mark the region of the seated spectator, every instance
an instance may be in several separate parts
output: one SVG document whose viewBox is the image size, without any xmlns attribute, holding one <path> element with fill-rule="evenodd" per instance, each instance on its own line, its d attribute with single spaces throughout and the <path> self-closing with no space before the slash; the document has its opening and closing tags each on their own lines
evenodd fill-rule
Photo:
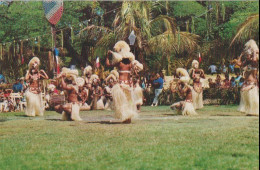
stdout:
<svg viewBox="0 0 260 170">
<path fill-rule="evenodd" d="M 24 77 L 20 78 L 20 83 L 22 84 L 23 88 L 23 90 L 21 91 L 25 92 L 28 86 L 28 85 L 24 79 Z"/>
<path fill-rule="evenodd" d="M 0 73 L 0 84 L 6 83 L 5 77 Z"/>
<path fill-rule="evenodd" d="M 21 84 L 19 79 L 18 78 L 12 88 L 14 93 L 22 92 L 23 88 L 23 85 Z"/>
<path fill-rule="evenodd" d="M 235 74 L 240 74 L 240 66 L 238 62 L 238 57 L 234 57 L 234 60 L 233 58 L 232 62 L 234 65 L 234 70 Z"/>
<path fill-rule="evenodd" d="M 225 78 L 223 81 L 222 88 L 230 88 L 230 84 L 229 75 L 227 74 L 226 73 Z"/>
<path fill-rule="evenodd" d="M 6 98 L 10 96 L 10 94 L 14 91 L 11 89 L 5 89 L 4 92 L 4 97 Z"/>
<path fill-rule="evenodd" d="M 218 74 L 215 81 L 216 88 L 220 88 L 222 84 L 222 81 L 220 75 Z"/>
<path fill-rule="evenodd" d="M 244 78 L 242 77 L 239 82 L 238 85 L 238 87 L 242 87 L 244 82 Z"/>
<path fill-rule="evenodd" d="M 231 77 L 230 83 L 230 87 L 236 87 L 237 85 L 236 80 L 235 82 L 235 77 Z"/>
<path fill-rule="evenodd" d="M 7 99 L 6 97 L 3 103 L 4 103 L 4 112 L 9 112 L 14 111 L 14 106 L 12 101 L 11 98 L 7 97 Z"/>
<path fill-rule="evenodd" d="M 211 74 L 212 75 L 217 73 L 217 67 L 213 64 L 209 66 L 208 70 L 210 70 Z"/>
<path fill-rule="evenodd" d="M 211 88 L 215 88 L 216 86 L 215 82 L 212 82 L 214 81 L 210 78 L 208 80 L 210 89 Z"/>
</svg>

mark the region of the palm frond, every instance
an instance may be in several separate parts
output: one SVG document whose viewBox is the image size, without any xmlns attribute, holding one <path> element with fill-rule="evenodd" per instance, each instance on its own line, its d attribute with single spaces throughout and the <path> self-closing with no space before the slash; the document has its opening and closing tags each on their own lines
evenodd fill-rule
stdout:
<svg viewBox="0 0 260 170">
<path fill-rule="evenodd" d="M 148 41 L 148 48 L 146 48 L 146 52 L 151 53 L 157 53 L 155 52 L 159 49 L 164 49 L 162 50 L 168 53 L 181 53 L 185 51 L 191 52 L 195 50 L 198 46 L 198 44 L 199 36 L 191 33 L 185 32 L 181 32 L 179 33 L 180 39 L 178 39 L 177 34 L 174 34 L 170 32 L 163 32 L 165 33 L 156 36 L 150 39 L 152 40 Z"/>
<path fill-rule="evenodd" d="M 150 22 L 151 27 L 153 28 L 152 30 L 156 32 L 159 32 L 156 30 L 163 30 L 165 33 L 165 31 L 170 32 L 174 34 L 176 33 L 176 23 L 174 19 L 168 16 L 162 15 L 160 15 Z"/>
<path fill-rule="evenodd" d="M 238 28 L 237 32 L 232 41 L 230 45 L 231 47 L 235 41 L 236 42 L 243 40 L 254 38 L 259 38 L 259 14 L 253 14 L 247 18 Z"/>
</svg>

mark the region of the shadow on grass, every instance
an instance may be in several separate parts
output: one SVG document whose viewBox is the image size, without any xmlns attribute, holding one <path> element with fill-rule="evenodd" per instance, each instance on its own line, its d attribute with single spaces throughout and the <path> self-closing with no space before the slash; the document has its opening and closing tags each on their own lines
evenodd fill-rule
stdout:
<svg viewBox="0 0 260 170">
<path fill-rule="evenodd" d="M 28 117 L 29 118 L 31 116 L 23 115 L 16 114 L 16 115 L 13 116 L 22 117 Z"/>
<path fill-rule="evenodd" d="M 60 119 L 46 119 L 44 120 L 51 121 L 63 121 Z"/>
<path fill-rule="evenodd" d="M 111 124 L 113 125 L 116 124 L 132 124 L 130 123 L 125 123 L 117 121 L 89 121 L 85 123 L 92 123 L 96 124 L 94 123 L 101 124 L 109 124 L 107 125 Z"/>
<path fill-rule="evenodd" d="M 9 120 L 5 118 L 0 118 L 0 122 L 5 122 Z"/>
<path fill-rule="evenodd" d="M 166 116 L 172 116 L 170 117 L 176 116 L 180 116 L 182 114 L 177 114 L 174 113 L 170 114 L 160 114 Z"/>
</svg>

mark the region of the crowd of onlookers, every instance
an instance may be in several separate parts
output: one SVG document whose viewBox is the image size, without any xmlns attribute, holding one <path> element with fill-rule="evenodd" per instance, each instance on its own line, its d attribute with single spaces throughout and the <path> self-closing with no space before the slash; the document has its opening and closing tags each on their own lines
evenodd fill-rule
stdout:
<svg viewBox="0 0 260 170">
<path fill-rule="evenodd" d="M 225 89 L 227 88 L 242 87 L 244 82 L 244 79 L 240 73 L 237 73 L 236 76 L 232 76 L 231 79 L 229 74 L 226 74 L 224 79 L 223 80 L 219 74 L 217 74 L 215 81 L 211 78 L 208 79 L 209 87 L 210 88 L 225 88 Z"/>
<path fill-rule="evenodd" d="M 24 78 L 20 78 L 19 80 L 18 78 L 12 86 L 12 88 L 0 89 L 0 111 L 5 112 L 9 112 L 18 110 L 22 109 L 20 107 L 20 102 L 25 100 L 23 93 L 25 92 L 26 88 L 27 88 L 26 83 L 24 80 Z M 0 84 L 2 84 L 6 83 L 6 81 L 5 77 L 1 74 L 0 75 Z M 13 101 L 11 95 L 12 94 L 15 93 L 19 94 L 22 98 L 15 98 Z"/>
</svg>

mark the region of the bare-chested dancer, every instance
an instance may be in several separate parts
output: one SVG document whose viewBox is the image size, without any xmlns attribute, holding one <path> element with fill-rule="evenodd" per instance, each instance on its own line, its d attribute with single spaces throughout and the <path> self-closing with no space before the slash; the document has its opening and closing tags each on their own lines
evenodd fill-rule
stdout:
<svg viewBox="0 0 260 170">
<path fill-rule="evenodd" d="M 43 116 L 44 112 L 44 108 L 41 95 L 41 85 L 40 80 L 43 79 L 48 79 L 48 75 L 46 74 L 44 70 L 39 70 L 40 61 L 39 58 L 35 57 L 34 57 L 30 60 L 29 65 L 29 69 L 26 74 L 25 79 L 29 84 L 29 88 L 27 90 L 25 94 L 27 103 L 26 111 L 25 112 L 27 116 Z"/>
<path fill-rule="evenodd" d="M 136 104 L 134 100 L 133 93 L 133 83 L 131 79 L 132 77 L 133 71 L 135 68 L 136 64 L 132 63 L 134 61 L 138 62 L 135 60 L 135 56 L 130 52 L 130 48 L 128 44 L 124 41 L 120 41 L 115 44 L 114 49 L 115 52 L 109 51 L 106 60 L 106 65 L 110 67 L 116 67 L 119 71 L 119 83 L 113 86 L 112 91 L 112 96 L 115 108 L 115 117 L 122 120 L 124 124 L 125 123 L 131 123 L 131 119 L 136 116 L 137 116 Z M 112 64 L 109 60 L 109 54 L 112 54 L 113 58 L 112 59 Z M 141 65 L 139 62 L 138 63 Z"/>
<path fill-rule="evenodd" d="M 190 87 L 184 82 L 180 80 L 179 80 L 177 84 L 177 86 L 175 90 L 172 90 L 173 93 L 175 93 L 177 92 L 181 98 L 182 98 L 186 100 L 175 103 L 172 106 L 171 104 L 171 109 L 173 110 L 177 110 L 179 114 L 181 111 L 182 115 L 195 115 L 197 114 L 194 108 L 192 100 L 192 91 L 191 87 Z"/>
<path fill-rule="evenodd" d="M 67 99 L 68 103 L 63 105 L 59 105 L 55 106 L 56 113 L 57 112 L 62 114 L 62 120 L 71 120 L 78 121 L 82 120 L 79 115 L 80 108 L 80 104 L 78 100 L 79 94 L 79 89 L 76 83 L 76 76 L 78 75 L 77 71 L 73 70 L 70 70 L 66 68 L 64 68 L 63 67 L 62 72 L 58 78 L 61 78 L 61 88 L 67 92 Z"/>
<path fill-rule="evenodd" d="M 254 40 L 250 40 L 245 44 L 245 48 L 243 53 L 240 56 L 237 62 L 239 62 L 237 64 L 241 66 L 243 68 L 245 68 L 245 74 L 244 72 L 245 81 L 241 89 L 241 98 L 240 105 L 238 110 L 241 112 L 245 112 L 248 115 L 252 115 L 259 116 L 259 85 L 258 81 L 259 61 L 259 49 L 255 41 Z M 242 60 L 242 56 L 246 54 L 246 58 L 243 62 Z"/>
<path fill-rule="evenodd" d="M 112 100 L 112 90 L 113 86 L 117 83 L 118 79 L 117 81 L 117 76 L 116 76 L 118 74 L 117 72 L 116 70 L 113 70 L 110 75 L 106 78 L 106 84 L 107 84 L 104 89 L 104 97 L 103 101 L 105 105 L 105 109 L 108 110 L 109 110 L 113 109 L 112 102 L 113 98 Z M 113 72 L 115 72 L 117 73 L 115 76 L 115 73 L 114 75 Z"/>
<path fill-rule="evenodd" d="M 92 106 L 92 110 L 102 110 L 104 109 L 104 105 L 103 101 L 101 97 L 103 96 L 103 90 L 100 85 L 100 80 L 98 76 L 94 74 L 93 76 L 92 74 L 90 81 L 92 82 L 91 87 L 92 85 L 90 97 L 92 101 L 91 106 Z"/>
</svg>

